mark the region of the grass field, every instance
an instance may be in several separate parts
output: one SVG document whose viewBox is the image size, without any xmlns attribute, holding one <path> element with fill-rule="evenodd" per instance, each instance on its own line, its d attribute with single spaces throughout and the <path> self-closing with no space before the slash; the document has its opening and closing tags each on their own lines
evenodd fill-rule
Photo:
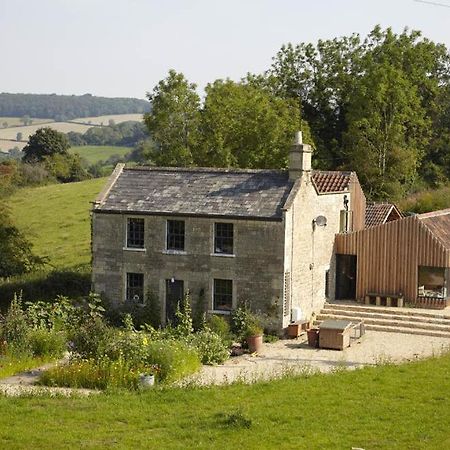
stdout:
<svg viewBox="0 0 450 450">
<path fill-rule="evenodd" d="M 27 140 L 29 136 L 35 133 L 37 129 L 41 128 L 46 125 L 32 124 L 34 125 L 27 126 L 4 128 L 0 129 L 0 139 L 16 139 L 17 133 L 21 132 L 24 140 Z M 57 131 L 65 133 L 72 131 L 81 133 L 85 133 L 90 127 L 89 125 L 77 124 L 65 122 L 54 122 L 47 125 L 49 126 Z"/>
<path fill-rule="evenodd" d="M 6 152 L 11 149 L 17 147 L 20 149 L 21 149 L 27 144 L 24 142 L 19 142 L 7 140 L 1 140 L 0 138 L 0 151 Z"/>
<path fill-rule="evenodd" d="M 129 147 L 111 146 L 75 146 L 70 148 L 72 153 L 77 153 L 91 164 L 94 164 L 100 161 L 106 161 L 110 156 L 117 155 L 122 157 L 133 149 Z"/>
<path fill-rule="evenodd" d="M 86 117 L 73 119 L 70 121 L 75 122 L 86 123 L 90 122 L 92 124 L 97 125 L 101 125 L 103 122 L 103 125 L 108 125 L 109 120 L 113 120 L 116 124 L 127 121 L 142 121 L 144 115 L 140 113 L 138 114 L 124 114 L 108 115 L 93 117 Z"/>
<path fill-rule="evenodd" d="M 21 121 L 22 117 L 8 117 L 0 116 L 0 128 L 4 128 L 3 124 L 6 122 L 8 127 L 23 126 L 23 122 Z M 55 120 L 51 119 L 31 118 L 32 122 L 32 124 L 41 124 L 45 123 L 54 122 L 54 121 Z"/>
<path fill-rule="evenodd" d="M 59 268 L 67 268 L 90 263 L 90 218 L 89 213 L 92 202 L 107 180 L 100 178 L 77 183 L 57 184 L 42 187 L 22 189 L 13 195 L 9 202 L 13 218 L 16 224 L 33 243 L 35 253 L 41 256 L 48 256 L 52 265 Z"/>
<path fill-rule="evenodd" d="M 102 448 L 111 447 L 123 449 L 137 448 L 160 449 L 350 449 L 354 447 L 368 449 L 450 449 L 450 428 L 447 423 L 450 406 L 450 356 L 398 366 L 382 366 L 335 373 L 246 385 L 232 385 L 227 387 L 153 390 L 136 394 L 114 393 L 84 398 L 0 398 L 0 448 Z"/>
</svg>

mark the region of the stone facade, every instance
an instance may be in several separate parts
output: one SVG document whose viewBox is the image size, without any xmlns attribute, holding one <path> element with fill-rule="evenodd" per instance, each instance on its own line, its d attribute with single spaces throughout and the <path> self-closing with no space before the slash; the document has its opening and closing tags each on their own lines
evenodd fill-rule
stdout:
<svg viewBox="0 0 450 450">
<path fill-rule="evenodd" d="M 233 308 L 242 300 L 248 301 L 254 310 L 265 310 L 268 304 L 281 304 L 283 288 L 284 228 L 283 221 L 241 220 L 229 220 L 195 217 L 176 217 L 156 215 L 138 216 L 145 217 L 145 250 L 126 249 L 126 228 L 127 218 L 135 216 L 124 214 L 112 214 L 93 212 L 93 283 L 95 291 L 104 295 L 115 305 L 125 301 L 126 279 L 126 272 L 144 273 L 144 291 L 156 294 L 162 307 L 162 321 L 165 316 L 166 279 L 184 280 L 184 289 L 189 290 L 194 301 L 204 292 L 208 310 L 212 312 L 213 298 L 213 282 L 215 278 L 233 280 Z M 214 222 L 232 222 L 234 229 L 234 256 L 213 254 Z M 166 251 L 166 224 L 168 219 L 185 220 L 185 252 Z"/>
<path fill-rule="evenodd" d="M 365 198 L 354 172 L 327 172 L 311 170 L 311 147 L 303 142 L 299 132 L 289 155 L 290 171 L 269 171 L 198 168 L 129 168 L 117 167 L 94 206 L 93 217 L 93 289 L 104 295 L 114 304 L 118 305 L 126 299 L 127 273 L 144 274 L 144 292 L 150 292 L 158 297 L 162 311 L 162 321 L 166 316 L 166 280 L 183 280 L 185 291 L 189 290 L 194 301 L 202 296 L 209 312 L 213 312 L 213 288 L 215 279 L 232 280 L 232 309 L 242 301 L 248 301 L 254 310 L 266 311 L 269 306 L 276 311 L 275 323 L 279 329 L 285 328 L 293 317 L 308 319 L 323 306 L 326 299 L 334 300 L 335 268 L 333 248 L 336 234 L 342 231 L 343 218 L 348 231 L 359 229 L 364 226 Z M 214 226 L 216 222 L 233 223 L 233 255 L 214 254 Z M 184 220 L 185 251 L 166 251 L 167 220 Z M 133 217 L 144 218 L 144 248 L 126 249 L 127 220 Z"/>
<path fill-rule="evenodd" d="M 340 232 L 340 211 L 344 209 L 344 195 L 350 196 L 348 193 L 318 194 L 311 180 L 311 173 L 305 172 L 297 182 L 294 188 L 296 192 L 285 212 L 285 254 L 284 263 L 285 283 L 290 285 L 288 297 L 285 301 L 283 321 L 283 327 L 287 326 L 291 318 L 291 308 L 300 308 L 303 317 L 309 318 L 315 312 L 321 309 L 327 297 L 330 299 L 334 299 L 334 284 L 335 272 L 333 250 L 335 234 Z M 318 216 L 324 216 L 327 222 L 325 226 L 317 226 L 314 221 Z M 351 209 L 351 200 L 348 207 Z"/>
</svg>

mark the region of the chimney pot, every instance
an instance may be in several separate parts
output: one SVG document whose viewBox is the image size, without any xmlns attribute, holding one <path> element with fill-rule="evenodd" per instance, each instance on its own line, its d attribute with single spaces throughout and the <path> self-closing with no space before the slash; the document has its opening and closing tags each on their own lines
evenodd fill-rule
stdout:
<svg viewBox="0 0 450 450">
<path fill-rule="evenodd" d="M 295 134 L 294 142 L 290 150 L 289 155 L 289 180 L 295 180 L 302 176 L 305 173 L 310 172 L 311 168 L 311 146 L 303 143 L 302 138 L 302 132 L 298 130 Z"/>
</svg>

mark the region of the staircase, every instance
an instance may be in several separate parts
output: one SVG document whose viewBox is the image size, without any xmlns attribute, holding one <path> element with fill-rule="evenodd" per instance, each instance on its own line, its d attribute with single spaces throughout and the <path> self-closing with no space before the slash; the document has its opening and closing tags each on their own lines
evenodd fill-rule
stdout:
<svg viewBox="0 0 450 450">
<path fill-rule="evenodd" d="M 367 330 L 413 334 L 437 337 L 445 337 L 450 339 L 450 315 L 437 314 L 436 312 L 420 310 L 397 308 L 390 308 L 375 306 L 332 303 L 325 303 L 324 307 L 316 318 L 314 325 L 318 325 L 323 321 L 328 319 L 339 320 L 347 320 L 356 322 L 363 320 Z"/>
</svg>

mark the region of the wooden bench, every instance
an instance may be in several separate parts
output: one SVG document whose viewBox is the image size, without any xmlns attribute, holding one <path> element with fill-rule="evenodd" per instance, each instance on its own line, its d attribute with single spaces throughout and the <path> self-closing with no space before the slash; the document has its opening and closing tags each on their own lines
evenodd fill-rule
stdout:
<svg viewBox="0 0 450 450">
<path fill-rule="evenodd" d="M 370 305 L 393 307 L 404 307 L 404 298 L 402 294 L 386 294 L 370 293 L 365 294 L 365 304 Z"/>
</svg>

